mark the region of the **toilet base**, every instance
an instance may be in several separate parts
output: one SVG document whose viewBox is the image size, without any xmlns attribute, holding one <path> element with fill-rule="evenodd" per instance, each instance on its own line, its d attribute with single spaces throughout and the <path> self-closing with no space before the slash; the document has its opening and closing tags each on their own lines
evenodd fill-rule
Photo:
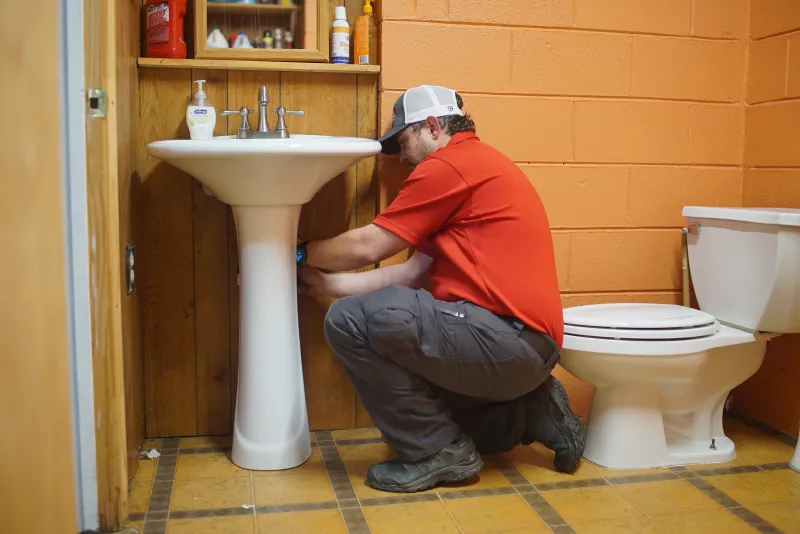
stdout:
<svg viewBox="0 0 800 534">
<path fill-rule="evenodd" d="M 658 390 L 652 386 L 640 385 L 632 385 L 597 389 L 593 399 L 584 454 L 584 458 L 600 466 L 611 469 L 642 469 L 677 466 L 691 464 L 722 463 L 734 459 L 736 455 L 734 443 L 722 431 L 722 407 L 712 408 L 720 403 L 714 403 L 706 410 L 698 408 L 695 413 L 695 418 L 686 419 L 684 424 L 679 423 L 680 418 L 671 418 L 666 426 L 661 408 Z"/>
<path fill-rule="evenodd" d="M 627 470 L 660 468 L 690 465 L 726 463 L 736 458 L 735 444 L 726 436 L 715 438 L 715 449 L 711 449 L 707 442 L 692 442 L 688 440 L 677 441 L 673 443 L 667 442 L 667 446 L 657 455 L 648 455 L 646 459 L 641 456 L 627 457 L 616 455 L 612 457 L 597 449 L 591 450 L 587 447 L 584 458 L 593 463 L 608 469 Z"/>
</svg>

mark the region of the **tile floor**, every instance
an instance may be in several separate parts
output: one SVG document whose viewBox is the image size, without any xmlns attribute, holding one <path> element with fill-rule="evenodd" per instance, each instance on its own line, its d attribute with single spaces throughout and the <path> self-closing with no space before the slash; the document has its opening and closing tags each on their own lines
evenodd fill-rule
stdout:
<svg viewBox="0 0 800 534">
<path fill-rule="evenodd" d="M 158 460 L 142 459 L 130 492 L 130 521 L 144 534 L 217 534 L 314 533 L 335 534 L 446 533 L 461 534 L 564 533 L 761 533 L 800 532 L 800 475 L 787 467 L 793 451 L 793 439 L 738 420 L 728 420 L 725 429 L 738 445 L 738 457 L 728 464 L 639 471 L 610 471 L 584 461 L 575 474 L 566 475 L 553 471 L 551 453 L 540 446 L 520 447 L 506 454 L 485 457 L 486 467 L 478 477 L 460 484 L 411 495 L 386 494 L 367 487 L 362 480 L 369 465 L 389 457 L 390 452 L 375 429 L 315 433 L 312 458 L 300 468 L 282 472 L 251 472 L 237 468 L 229 459 L 230 437 L 153 439 L 144 446 L 161 451 Z"/>
</svg>

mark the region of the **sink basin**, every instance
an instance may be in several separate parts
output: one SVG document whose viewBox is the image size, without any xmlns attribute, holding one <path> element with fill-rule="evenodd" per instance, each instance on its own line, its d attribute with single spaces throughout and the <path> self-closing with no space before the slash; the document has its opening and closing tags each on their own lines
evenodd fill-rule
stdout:
<svg viewBox="0 0 800 534">
<path fill-rule="evenodd" d="M 255 470 L 278 470 L 296 467 L 309 459 L 311 450 L 301 359 L 297 307 L 296 260 L 297 229 L 302 204 L 310 201 L 323 185 L 362 159 L 378 154 L 382 148 L 376 140 L 308 135 L 293 135 L 287 139 L 237 139 L 232 135 L 206 140 L 167 140 L 150 143 L 147 150 L 150 154 L 194 176 L 221 201 L 231 205 L 237 230 L 240 261 L 240 356 L 232 454 L 233 463 L 243 468 Z"/>
</svg>

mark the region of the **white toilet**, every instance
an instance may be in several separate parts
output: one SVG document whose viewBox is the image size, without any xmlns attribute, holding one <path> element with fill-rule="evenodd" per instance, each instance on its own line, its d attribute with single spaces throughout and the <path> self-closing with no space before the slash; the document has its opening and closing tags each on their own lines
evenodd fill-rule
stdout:
<svg viewBox="0 0 800 534">
<path fill-rule="evenodd" d="M 724 433 L 722 420 L 727 394 L 757 371 L 763 360 L 768 340 L 782 333 L 800 333 L 800 209 L 684 207 L 683 214 L 687 218 L 689 263 L 692 280 L 701 311 L 676 305 L 619 303 L 581 306 L 564 309 L 565 331 L 561 364 L 570 373 L 595 387 L 589 420 L 584 458 L 609 469 L 636 469 L 729 461 L 735 457 L 735 445 Z"/>
</svg>

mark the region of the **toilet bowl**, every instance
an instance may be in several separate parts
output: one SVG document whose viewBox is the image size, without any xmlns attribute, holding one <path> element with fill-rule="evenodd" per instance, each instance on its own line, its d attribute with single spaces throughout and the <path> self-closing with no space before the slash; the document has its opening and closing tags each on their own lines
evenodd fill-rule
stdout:
<svg viewBox="0 0 800 534">
<path fill-rule="evenodd" d="M 686 207 L 690 272 L 700 310 L 668 304 L 616 303 L 580 306 L 564 309 L 565 335 L 560 363 L 568 372 L 595 387 L 590 412 L 584 458 L 609 469 L 637 469 L 730 461 L 736 455 L 734 443 L 725 435 L 722 422 L 725 403 L 730 391 L 756 373 L 763 360 L 768 341 L 779 334 L 800 332 L 800 210 L 775 209 Z"/>
</svg>

